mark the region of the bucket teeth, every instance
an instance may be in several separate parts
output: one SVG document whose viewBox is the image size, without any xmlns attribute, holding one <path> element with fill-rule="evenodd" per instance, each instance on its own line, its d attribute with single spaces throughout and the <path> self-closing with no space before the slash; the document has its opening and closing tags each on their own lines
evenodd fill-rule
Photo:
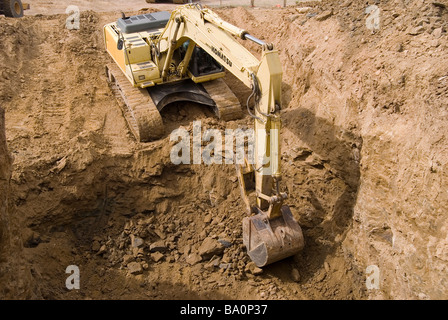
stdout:
<svg viewBox="0 0 448 320">
<path fill-rule="evenodd" d="M 292 215 L 288 206 L 283 206 L 281 210 L 282 216 L 272 219 L 268 219 L 266 215 L 262 213 L 249 217 L 243 218 L 243 242 L 252 261 L 259 267 L 267 265 L 298 253 L 304 248 L 304 240 L 302 231 L 299 225 Z"/>
</svg>

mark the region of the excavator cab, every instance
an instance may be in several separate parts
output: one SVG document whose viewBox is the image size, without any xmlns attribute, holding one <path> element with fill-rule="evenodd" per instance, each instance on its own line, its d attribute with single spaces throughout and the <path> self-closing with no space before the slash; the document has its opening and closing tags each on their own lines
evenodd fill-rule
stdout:
<svg viewBox="0 0 448 320">
<path fill-rule="evenodd" d="M 215 77 L 220 77 L 225 74 L 223 66 L 220 64 L 201 48 L 195 45 L 193 51 L 187 70 L 192 79 L 187 79 L 179 82 L 175 82 L 158 86 L 148 87 L 147 89 L 158 110 L 161 111 L 168 105 L 175 102 L 193 102 L 210 108 L 217 113 L 216 104 L 207 91 L 201 83 L 196 83 L 193 79 L 210 76 Z M 190 45 L 190 41 L 186 39 L 175 54 L 174 60 L 181 61 L 184 59 Z"/>
<path fill-rule="evenodd" d="M 204 50 L 198 46 L 194 46 L 193 52 L 188 68 L 189 72 L 195 77 L 199 77 L 213 74 L 222 73 L 224 72 L 224 67 L 219 63 L 211 56 Z M 180 53 L 180 58 L 183 60 L 187 52 L 190 41 L 188 40 L 184 42 L 179 51 Z"/>
</svg>

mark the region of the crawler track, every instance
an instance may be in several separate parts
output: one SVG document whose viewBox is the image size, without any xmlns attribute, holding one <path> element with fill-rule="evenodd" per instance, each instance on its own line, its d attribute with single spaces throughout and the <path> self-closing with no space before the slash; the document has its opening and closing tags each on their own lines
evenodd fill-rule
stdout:
<svg viewBox="0 0 448 320">
<path fill-rule="evenodd" d="M 106 66 L 106 72 L 109 84 L 110 84 L 113 90 L 121 108 L 130 130 L 139 142 L 146 142 L 158 139 L 164 134 L 164 127 L 161 115 L 152 101 L 147 90 L 134 87 L 131 84 L 122 72 L 116 65 L 111 64 Z"/>
<path fill-rule="evenodd" d="M 239 103 L 238 99 L 224 81 L 223 79 L 217 79 L 212 81 L 201 83 L 207 92 L 214 101 L 216 105 L 215 112 L 219 118 L 225 121 L 236 120 L 241 118 L 243 114 L 240 103 Z"/>
</svg>

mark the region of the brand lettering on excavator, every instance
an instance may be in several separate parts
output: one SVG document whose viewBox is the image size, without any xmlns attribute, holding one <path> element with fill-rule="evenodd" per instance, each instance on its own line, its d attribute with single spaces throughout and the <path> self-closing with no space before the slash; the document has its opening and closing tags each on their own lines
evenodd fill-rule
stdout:
<svg viewBox="0 0 448 320">
<path fill-rule="evenodd" d="M 232 61 L 225 56 L 222 52 L 213 46 L 212 45 L 211 49 L 213 53 L 219 57 L 227 64 L 231 67 L 232 65 Z"/>
</svg>

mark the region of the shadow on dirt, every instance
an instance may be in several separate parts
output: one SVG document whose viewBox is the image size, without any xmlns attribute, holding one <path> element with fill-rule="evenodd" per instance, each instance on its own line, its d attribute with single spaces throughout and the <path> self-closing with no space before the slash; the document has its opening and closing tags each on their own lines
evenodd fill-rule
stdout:
<svg viewBox="0 0 448 320">
<path fill-rule="evenodd" d="M 296 204 L 295 210 L 304 233 L 305 241 L 305 249 L 293 259 L 285 260 L 285 267 L 296 264 L 301 273 L 302 281 L 312 278 L 322 267 L 328 255 L 332 255 L 339 246 L 351 224 L 360 182 L 359 156 L 362 148 L 362 138 L 354 133 L 334 125 L 325 119 L 318 117 L 307 108 L 286 109 L 281 117 L 284 119 L 283 126 L 292 132 L 297 139 L 306 144 L 313 154 L 317 155 L 321 162 L 317 164 L 313 163 L 300 162 L 299 166 L 305 168 L 305 183 L 290 192 L 291 203 L 297 199 L 304 199 Z M 267 272 L 281 278 L 284 270 L 275 264 L 266 268 Z M 312 208 L 311 213 L 305 211 L 303 203 L 307 204 L 308 208 Z"/>
</svg>

